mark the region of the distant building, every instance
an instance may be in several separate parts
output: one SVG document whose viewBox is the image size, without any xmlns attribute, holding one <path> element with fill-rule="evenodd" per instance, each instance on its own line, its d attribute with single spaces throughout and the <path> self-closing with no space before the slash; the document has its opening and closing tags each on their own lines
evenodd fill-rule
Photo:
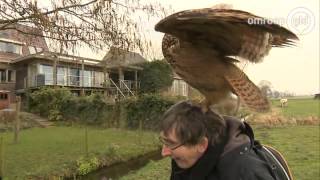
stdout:
<svg viewBox="0 0 320 180">
<path fill-rule="evenodd" d="M 108 77 L 110 81 L 112 87 L 116 84 L 120 87 L 117 87 L 121 89 L 127 94 L 134 93 L 136 93 L 140 87 L 139 74 L 139 70 L 140 72 L 143 68 L 138 65 L 147 62 L 147 60 L 137 53 L 124 50 L 113 47 L 112 47 L 108 53 L 107 53 L 99 64 L 107 68 L 108 73 Z M 130 91 L 132 92 L 127 92 Z"/>
<path fill-rule="evenodd" d="M 189 93 L 189 85 L 180 77 L 176 74 L 174 73 L 172 86 L 171 87 L 170 89 L 171 95 L 179 96 L 183 96 L 187 97 Z"/>
</svg>

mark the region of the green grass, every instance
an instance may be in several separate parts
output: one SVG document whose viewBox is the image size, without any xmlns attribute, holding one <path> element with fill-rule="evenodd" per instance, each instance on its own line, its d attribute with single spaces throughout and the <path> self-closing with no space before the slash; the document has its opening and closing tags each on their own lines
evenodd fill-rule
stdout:
<svg viewBox="0 0 320 180">
<path fill-rule="evenodd" d="M 5 145 L 4 160 L 5 165 L 4 169 L 5 179 L 25 179 L 29 175 L 46 176 L 49 174 L 56 174 L 60 175 L 69 169 L 75 168 L 76 162 L 81 157 L 85 157 L 85 132 L 84 128 L 74 127 L 52 127 L 47 129 L 35 128 L 22 131 L 20 135 L 20 140 L 18 144 L 12 144 L 13 137 L 12 133 L 6 133 L 0 134 L 4 139 Z M 158 148 L 157 134 L 149 132 L 144 132 L 130 131 L 111 129 L 106 130 L 89 128 L 88 131 L 88 146 L 89 154 L 97 157 L 105 155 L 113 156 L 106 159 L 107 161 L 124 160 L 140 155 Z M 104 162 L 108 164 L 109 162 Z"/>
<path fill-rule="evenodd" d="M 290 126 L 286 127 L 282 127 L 269 129 L 267 128 L 255 129 L 256 139 L 267 145 L 271 145 L 280 151 L 285 156 L 287 161 L 296 180 L 314 180 L 319 179 L 320 175 L 320 163 L 319 132 L 319 126 Z M 170 161 L 168 158 L 157 162 L 152 162 L 150 163 L 139 171 L 130 174 L 122 178 L 122 180 L 137 180 L 144 179 L 148 178 L 148 180 L 154 179 L 155 180 L 163 180 L 168 179 L 170 172 L 171 171 L 167 169 L 170 167 Z"/>
<path fill-rule="evenodd" d="M 291 98 L 293 99 L 288 99 L 288 106 L 284 108 L 280 108 L 279 106 L 280 106 L 279 100 L 271 100 L 271 103 L 273 107 L 279 108 L 283 115 L 287 117 L 300 117 L 315 116 L 320 117 L 320 100 L 316 100 L 311 98 L 307 98 L 297 99 Z"/>
<path fill-rule="evenodd" d="M 294 176 L 298 180 L 312 180 L 319 179 L 320 175 L 320 165 L 319 130 L 319 126 L 289 126 L 291 127 L 286 127 L 267 129 L 256 129 L 256 139 L 261 140 L 262 143 L 269 145 L 271 145 L 280 151 L 286 158 Z"/>
</svg>

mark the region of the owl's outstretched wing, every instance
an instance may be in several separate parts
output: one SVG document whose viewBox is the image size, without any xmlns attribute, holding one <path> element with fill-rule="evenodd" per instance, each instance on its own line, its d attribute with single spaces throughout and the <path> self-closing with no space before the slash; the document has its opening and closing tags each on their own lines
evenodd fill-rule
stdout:
<svg viewBox="0 0 320 180">
<path fill-rule="evenodd" d="M 193 43 L 200 47 L 203 46 L 211 48 L 218 52 L 223 56 L 238 56 L 253 62 L 261 62 L 264 56 L 267 55 L 272 47 L 281 47 L 294 45 L 295 41 L 299 39 L 295 34 L 285 28 L 266 19 L 244 11 L 229 9 L 221 9 L 205 8 L 203 9 L 199 9 L 182 11 L 171 15 L 163 19 L 155 26 L 155 30 L 170 34 L 184 41 Z"/>
</svg>

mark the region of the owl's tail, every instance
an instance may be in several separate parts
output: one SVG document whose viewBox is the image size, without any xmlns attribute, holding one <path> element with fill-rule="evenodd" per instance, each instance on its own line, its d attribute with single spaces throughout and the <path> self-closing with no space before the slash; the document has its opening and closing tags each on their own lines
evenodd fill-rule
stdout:
<svg viewBox="0 0 320 180">
<path fill-rule="evenodd" d="M 251 109 L 260 112 L 265 112 L 269 110 L 270 108 L 270 104 L 267 98 L 263 95 L 258 87 L 249 79 L 245 73 L 235 66 L 233 67 L 237 69 L 232 69 L 237 73 L 232 73 L 232 75 L 226 75 L 225 77 L 227 81 L 228 81 L 232 88 L 234 93 L 238 96 L 243 103 Z"/>
</svg>

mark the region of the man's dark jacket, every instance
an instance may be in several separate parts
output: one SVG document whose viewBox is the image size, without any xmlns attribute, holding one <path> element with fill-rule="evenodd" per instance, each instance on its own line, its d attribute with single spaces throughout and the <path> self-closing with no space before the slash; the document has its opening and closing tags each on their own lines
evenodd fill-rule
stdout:
<svg viewBox="0 0 320 180">
<path fill-rule="evenodd" d="M 247 125 L 236 119 L 231 117 L 224 117 L 227 123 L 228 134 L 226 143 L 218 145 L 220 147 L 216 147 L 209 146 L 204 155 L 199 159 L 195 165 L 188 169 L 180 169 L 174 161 L 172 161 L 172 169 L 171 180 L 276 180 L 270 172 L 270 168 L 267 163 L 259 158 L 253 149 L 253 136 L 251 128 Z"/>
</svg>

